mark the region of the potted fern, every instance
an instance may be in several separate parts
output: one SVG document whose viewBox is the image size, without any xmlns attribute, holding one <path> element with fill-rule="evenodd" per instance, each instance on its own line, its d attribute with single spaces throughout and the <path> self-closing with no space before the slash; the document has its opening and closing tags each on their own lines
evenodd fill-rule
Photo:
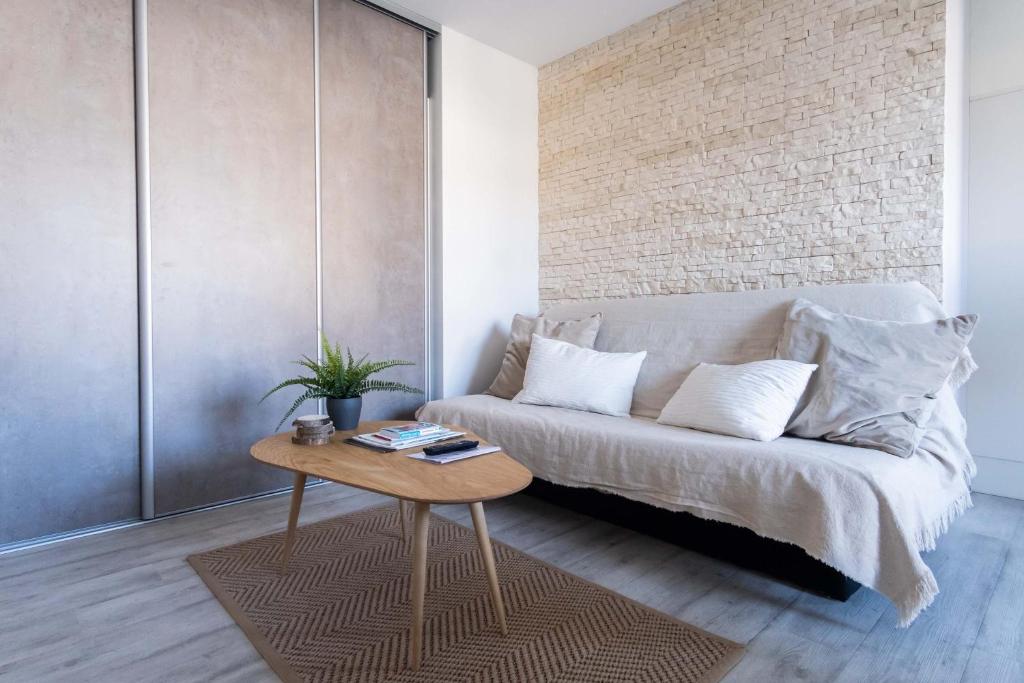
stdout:
<svg viewBox="0 0 1024 683">
<path fill-rule="evenodd" d="M 294 402 L 277 427 L 278 430 L 305 400 L 326 398 L 327 412 L 337 430 L 348 430 L 356 428 L 359 422 L 363 394 L 376 391 L 391 392 L 422 393 L 421 390 L 396 381 L 371 379 L 372 375 L 393 367 L 415 365 L 408 361 L 395 360 L 367 361 L 367 354 L 356 360 L 348 348 L 343 355 L 339 344 L 331 346 L 325 335 L 321 334 L 323 361 L 317 361 L 305 356 L 295 362 L 310 371 L 311 376 L 302 375 L 283 381 L 264 395 L 261 402 L 277 391 L 290 386 L 301 386 L 306 389 Z"/>
</svg>

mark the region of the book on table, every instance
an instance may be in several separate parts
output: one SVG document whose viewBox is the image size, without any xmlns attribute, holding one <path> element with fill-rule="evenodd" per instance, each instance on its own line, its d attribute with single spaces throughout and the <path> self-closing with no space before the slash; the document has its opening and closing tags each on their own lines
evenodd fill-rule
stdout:
<svg viewBox="0 0 1024 683">
<path fill-rule="evenodd" d="M 466 433 L 452 430 L 439 425 L 430 425 L 430 427 L 439 427 L 439 429 L 424 430 L 424 433 L 397 439 L 394 434 L 386 433 L 384 429 L 377 432 L 357 435 L 350 438 L 352 442 L 376 449 L 388 451 L 396 451 L 414 447 L 423 446 L 461 436 Z"/>
<path fill-rule="evenodd" d="M 389 440 L 402 440 L 427 436 L 444 432 L 449 430 L 442 425 L 424 422 L 413 422 L 406 424 L 383 428 L 377 433 L 382 439 Z"/>
</svg>

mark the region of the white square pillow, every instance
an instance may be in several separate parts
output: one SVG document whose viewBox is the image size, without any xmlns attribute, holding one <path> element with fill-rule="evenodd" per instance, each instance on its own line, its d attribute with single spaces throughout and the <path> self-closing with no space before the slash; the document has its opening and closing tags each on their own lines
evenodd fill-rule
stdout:
<svg viewBox="0 0 1024 683">
<path fill-rule="evenodd" d="M 606 353 L 580 347 L 571 343 L 545 338 L 533 333 L 525 374 L 523 389 L 513 398 L 513 402 L 561 407 L 616 416 L 628 416 L 637 377 L 646 355 L 646 351 L 634 353 Z"/>
<path fill-rule="evenodd" d="M 701 363 L 690 374 L 666 405 L 657 419 L 658 423 L 689 428 L 760 441 L 771 441 L 781 436 L 817 365 L 784 360 L 765 360 L 736 365 L 718 365 Z"/>
</svg>

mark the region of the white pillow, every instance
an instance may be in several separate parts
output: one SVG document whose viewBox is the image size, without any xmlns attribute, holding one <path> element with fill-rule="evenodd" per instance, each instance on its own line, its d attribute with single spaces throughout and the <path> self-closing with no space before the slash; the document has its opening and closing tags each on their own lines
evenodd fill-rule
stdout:
<svg viewBox="0 0 1024 683">
<path fill-rule="evenodd" d="M 525 374 L 523 389 L 513 398 L 513 402 L 555 406 L 616 416 L 628 416 L 632 400 L 633 390 L 647 351 L 635 353 L 604 353 L 533 334 Z"/>
<path fill-rule="evenodd" d="M 771 441 L 781 436 L 817 365 L 783 360 L 765 360 L 736 365 L 718 365 L 701 363 L 690 374 L 666 405 L 657 419 L 658 423 L 700 430 L 761 441 Z"/>
</svg>

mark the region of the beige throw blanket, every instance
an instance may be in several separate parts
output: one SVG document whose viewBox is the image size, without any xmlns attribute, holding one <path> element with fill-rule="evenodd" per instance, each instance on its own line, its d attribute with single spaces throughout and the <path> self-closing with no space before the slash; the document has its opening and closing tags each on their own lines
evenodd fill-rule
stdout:
<svg viewBox="0 0 1024 683">
<path fill-rule="evenodd" d="M 879 451 L 819 441 L 787 437 L 764 443 L 656 424 L 652 419 L 612 417 L 558 408 L 516 404 L 492 396 L 474 395 L 431 402 L 418 411 L 418 419 L 463 425 L 496 444 L 541 478 L 562 485 L 594 488 L 667 509 L 688 512 L 701 517 L 741 525 L 767 538 L 796 544 L 813 557 L 888 597 L 897 607 L 900 625 L 908 625 L 935 597 L 939 587 L 920 553 L 931 549 L 951 522 L 972 504 L 968 484 L 975 466 L 963 440 L 964 423 L 948 387 L 942 393 L 929 430 L 915 454 L 905 460 Z"/>
</svg>

